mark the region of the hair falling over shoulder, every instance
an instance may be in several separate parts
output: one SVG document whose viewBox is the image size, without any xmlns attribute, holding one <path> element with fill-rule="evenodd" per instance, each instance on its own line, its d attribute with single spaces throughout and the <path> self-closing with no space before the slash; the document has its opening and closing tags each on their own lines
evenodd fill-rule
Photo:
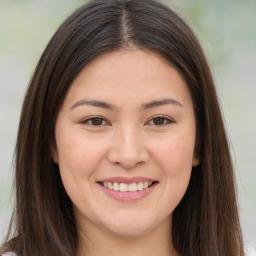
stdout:
<svg viewBox="0 0 256 256">
<path fill-rule="evenodd" d="M 188 86 L 193 100 L 196 118 L 198 144 L 196 150 L 200 165 L 193 167 L 190 183 L 185 195 L 173 214 L 172 232 L 174 245 L 180 256 L 244 256 L 243 242 L 239 220 L 233 167 L 228 143 L 214 84 L 210 70 L 200 45 L 194 34 L 185 22 L 171 10 L 155 0 L 94 0 L 84 5 L 72 14 L 57 31 L 42 54 L 26 93 L 20 119 L 15 155 L 15 183 L 16 201 L 14 213 L 6 240 L 0 250 L 0 254 L 9 251 L 15 252 L 19 256 L 47 256 L 52 255 L 77 256 L 78 235 L 72 209 L 72 203 L 66 193 L 61 180 L 58 167 L 51 159 L 50 146 L 55 143 L 54 134 L 55 123 L 60 108 L 71 83 L 85 65 L 97 56 L 122 48 L 136 48 L 149 50 L 160 54 L 182 75 Z"/>
</svg>

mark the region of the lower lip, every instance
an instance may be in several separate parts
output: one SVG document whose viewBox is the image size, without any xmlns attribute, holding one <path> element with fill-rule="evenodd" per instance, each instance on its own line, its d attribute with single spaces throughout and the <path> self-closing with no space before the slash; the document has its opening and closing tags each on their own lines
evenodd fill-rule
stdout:
<svg viewBox="0 0 256 256">
<path fill-rule="evenodd" d="M 98 184 L 107 195 L 119 201 L 133 201 L 141 199 L 145 197 L 151 193 L 154 189 L 158 183 L 156 182 L 148 188 L 140 191 L 130 192 L 122 192 L 109 189 L 98 183 Z"/>
</svg>

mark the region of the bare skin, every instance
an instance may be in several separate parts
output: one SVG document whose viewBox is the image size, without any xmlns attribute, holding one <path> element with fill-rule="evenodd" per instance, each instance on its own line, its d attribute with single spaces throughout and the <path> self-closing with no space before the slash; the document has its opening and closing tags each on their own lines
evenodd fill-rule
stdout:
<svg viewBox="0 0 256 256">
<path fill-rule="evenodd" d="M 159 229 L 149 234 L 136 237 L 121 237 L 120 235 L 112 234 L 110 235 L 107 231 L 104 236 L 103 236 L 101 231 L 97 232 L 94 227 L 92 229 L 93 231 L 88 230 L 88 225 L 87 228 L 87 235 L 80 231 L 80 249 L 78 254 L 79 256 L 90 255 L 95 255 L 102 256 L 109 255 L 114 256 L 123 255 L 127 256 L 132 254 L 134 256 L 159 256 L 179 256 L 175 250 L 170 242 L 171 240 L 171 233 L 168 226 L 165 227 L 166 231 L 166 235 L 163 235 L 163 230 L 160 226 Z"/>
<path fill-rule="evenodd" d="M 68 92 L 58 116 L 55 129 L 56 147 L 52 151 L 53 159 L 59 166 L 61 177 L 66 191 L 73 203 L 75 217 L 79 233 L 79 256 L 113 256 L 117 255 L 128 256 L 178 256 L 173 248 L 171 231 L 172 221 L 172 214 L 184 195 L 189 183 L 192 167 L 198 164 L 194 152 L 196 136 L 196 125 L 192 100 L 186 83 L 176 70 L 165 60 L 152 52 L 139 50 L 121 50 L 100 56 L 87 65 L 74 80 Z M 130 191 L 121 191 L 121 186 Z"/>
</svg>

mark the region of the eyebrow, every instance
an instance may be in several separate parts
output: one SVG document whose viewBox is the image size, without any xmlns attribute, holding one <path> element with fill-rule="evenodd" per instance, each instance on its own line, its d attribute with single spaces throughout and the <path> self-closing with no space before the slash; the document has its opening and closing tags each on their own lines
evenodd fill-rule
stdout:
<svg viewBox="0 0 256 256">
<path fill-rule="evenodd" d="M 70 110 L 71 110 L 79 106 L 86 105 L 102 108 L 106 109 L 110 109 L 111 110 L 115 108 L 115 106 L 111 104 L 97 100 L 91 100 L 83 99 L 77 102 L 73 105 L 71 106 Z"/>
<path fill-rule="evenodd" d="M 147 103 L 142 105 L 142 109 L 148 109 L 160 106 L 169 104 L 178 106 L 182 107 L 183 105 L 179 102 L 176 100 L 172 98 L 165 98 L 167 99 L 158 100 Z"/>
<path fill-rule="evenodd" d="M 117 108 L 113 105 L 102 101 L 96 100 L 92 100 L 82 99 L 71 106 L 70 110 L 80 106 L 87 105 L 102 108 L 112 110 Z M 141 108 L 144 110 L 160 106 L 169 104 L 178 106 L 182 107 L 183 105 L 179 102 L 177 100 L 170 98 L 165 98 L 167 99 L 158 100 L 143 104 Z"/>
</svg>

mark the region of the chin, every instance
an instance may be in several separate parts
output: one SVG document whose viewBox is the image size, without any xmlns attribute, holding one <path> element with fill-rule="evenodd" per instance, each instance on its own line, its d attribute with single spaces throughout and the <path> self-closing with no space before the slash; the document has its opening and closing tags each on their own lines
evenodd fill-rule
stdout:
<svg viewBox="0 0 256 256">
<path fill-rule="evenodd" d="M 109 231 L 111 231 L 111 233 L 118 235 L 118 236 L 127 238 L 128 237 L 136 237 L 143 236 L 149 233 L 151 229 L 148 227 L 142 226 L 128 225 L 130 226 L 114 227 L 109 228 Z"/>
<path fill-rule="evenodd" d="M 149 233 L 155 229 L 157 225 L 154 225 L 152 219 L 148 222 L 145 218 L 140 220 L 132 218 L 126 221 L 123 219 L 119 220 L 115 219 L 115 221 L 104 225 L 106 229 L 112 233 L 117 235 L 121 237 L 136 237 L 145 235 Z"/>
</svg>

